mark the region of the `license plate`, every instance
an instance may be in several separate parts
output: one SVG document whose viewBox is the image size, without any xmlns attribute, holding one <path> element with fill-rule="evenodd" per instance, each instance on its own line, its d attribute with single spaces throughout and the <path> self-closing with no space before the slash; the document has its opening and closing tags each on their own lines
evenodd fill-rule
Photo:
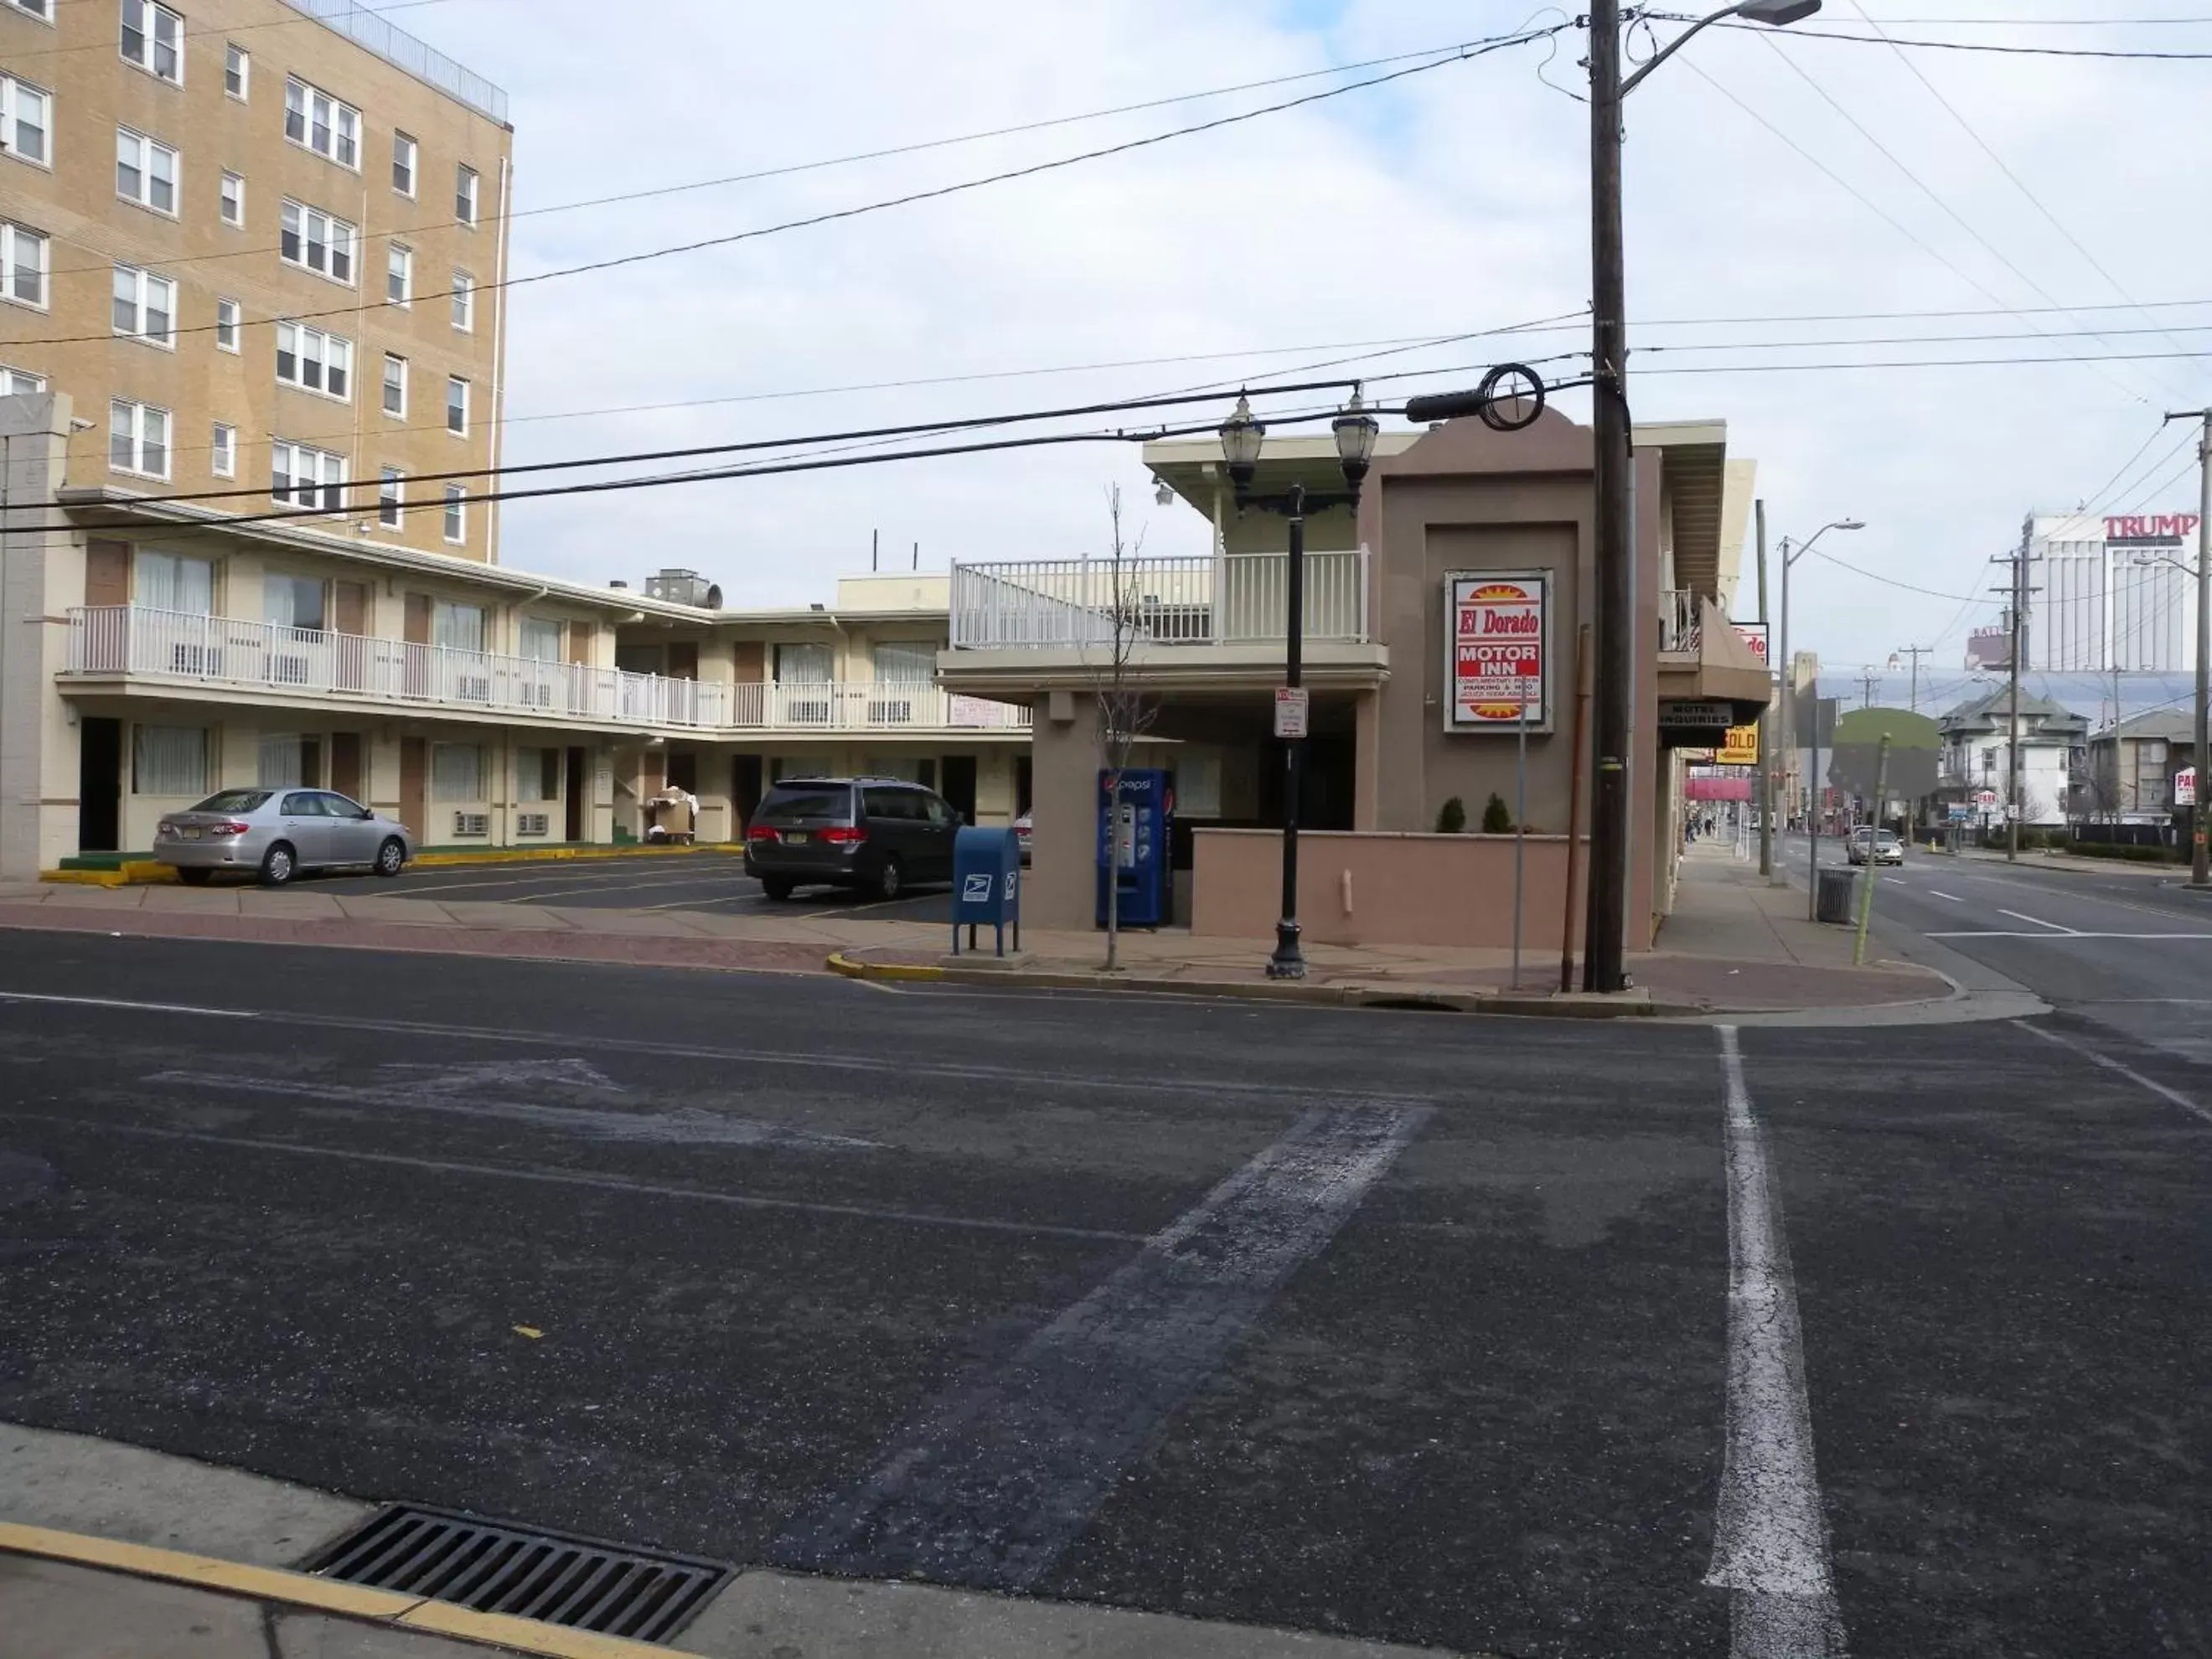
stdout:
<svg viewBox="0 0 2212 1659">
<path fill-rule="evenodd" d="M 204 833 L 201 826 L 183 826 L 181 832 L 182 838 L 188 841 L 197 841 L 202 839 Z"/>
<path fill-rule="evenodd" d="M 810 840 L 810 833 L 803 831 L 787 832 L 784 838 L 787 844 L 799 846 L 806 845 Z"/>
</svg>

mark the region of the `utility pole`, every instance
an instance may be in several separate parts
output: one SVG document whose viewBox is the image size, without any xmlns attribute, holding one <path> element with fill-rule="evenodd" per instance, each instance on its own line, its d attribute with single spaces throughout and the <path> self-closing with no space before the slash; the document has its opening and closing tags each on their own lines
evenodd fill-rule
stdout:
<svg viewBox="0 0 2212 1659">
<path fill-rule="evenodd" d="M 1774 875 L 1772 819 L 1774 808 L 1772 781 L 1773 738 L 1777 722 L 1772 708 L 1759 717 L 1759 866 L 1761 875 L 1771 881 Z M 1766 521 L 1763 498 L 1754 501 L 1758 563 L 1758 620 L 1764 629 L 1768 622 Z M 1772 651 L 1771 635 L 1768 634 L 1769 653 Z"/>
<path fill-rule="evenodd" d="M 2008 861 L 2018 860 L 2021 811 L 2021 784 L 2020 702 L 2022 668 L 2027 635 L 2026 618 L 2027 572 L 2032 520 L 2024 523 L 2021 547 L 2013 558 L 2013 593 L 2010 617 L 2011 626 L 2007 796 L 2008 812 Z"/>
<path fill-rule="evenodd" d="M 1911 712 L 1917 713 L 1918 667 L 1920 658 L 1932 653 L 1933 647 L 1906 646 L 1897 649 L 1892 655 L 1910 657 L 1911 660 L 1911 686 L 1909 707 Z"/>
<path fill-rule="evenodd" d="M 1630 810 L 1628 750 L 1637 675 L 1630 563 L 1635 554 L 1629 489 L 1632 457 L 1626 381 L 1625 264 L 1622 216 L 1622 102 L 1620 0 L 1592 0 L 1589 16 L 1591 136 L 1595 615 L 1596 695 L 1594 699 L 1592 817 L 1583 975 L 1584 991 L 1613 992 L 1626 988 L 1625 953 Z"/>
<path fill-rule="evenodd" d="M 1860 675 L 1863 708 L 1871 708 L 1875 706 L 1877 683 L 1879 677 L 1878 672 L 1869 669 Z"/>
<path fill-rule="evenodd" d="M 2165 421 L 2193 420 L 2199 421 L 2200 505 L 2196 580 L 2197 602 L 2192 757 L 2197 782 L 2191 812 L 2191 888 L 2212 887 L 2212 848 L 2208 848 L 2205 798 L 2212 781 L 2212 767 L 2208 766 L 2208 749 L 2212 749 L 2212 532 L 2208 532 L 2208 516 L 2212 516 L 2212 407 L 2196 412 L 2168 413 Z"/>
</svg>

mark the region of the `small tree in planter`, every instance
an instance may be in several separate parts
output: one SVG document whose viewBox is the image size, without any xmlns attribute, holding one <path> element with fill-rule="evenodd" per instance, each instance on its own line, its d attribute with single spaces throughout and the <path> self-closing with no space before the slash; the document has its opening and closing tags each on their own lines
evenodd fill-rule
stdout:
<svg viewBox="0 0 2212 1659">
<path fill-rule="evenodd" d="M 1437 834 L 1455 835 L 1465 832 L 1467 816 L 1463 803 L 1458 796 L 1448 798 L 1439 811 L 1436 829 Z"/>
<path fill-rule="evenodd" d="M 1485 834 L 1499 835 L 1510 833 L 1514 826 L 1509 809 L 1498 793 L 1492 792 L 1484 810 L 1480 830 Z"/>
</svg>

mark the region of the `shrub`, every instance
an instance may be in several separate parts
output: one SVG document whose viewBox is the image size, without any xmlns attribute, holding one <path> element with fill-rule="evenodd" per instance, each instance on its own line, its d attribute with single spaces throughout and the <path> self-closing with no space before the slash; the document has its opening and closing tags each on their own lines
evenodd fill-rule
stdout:
<svg viewBox="0 0 2212 1659">
<path fill-rule="evenodd" d="M 1489 797 L 1481 818 L 1480 830 L 1482 833 L 1493 835 L 1510 833 L 1513 827 L 1510 813 L 1500 795 L 1493 792 Z"/>
<path fill-rule="evenodd" d="M 1467 817 L 1464 805 L 1460 797 L 1453 796 L 1444 802 L 1439 812 L 1436 826 L 1437 833 L 1453 835 L 1463 833 L 1466 828 Z"/>
</svg>

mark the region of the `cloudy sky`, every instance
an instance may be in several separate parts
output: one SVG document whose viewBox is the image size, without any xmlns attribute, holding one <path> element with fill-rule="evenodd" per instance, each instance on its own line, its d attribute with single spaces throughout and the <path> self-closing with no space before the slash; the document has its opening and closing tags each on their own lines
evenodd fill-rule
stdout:
<svg viewBox="0 0 2212 1659">
<path fill-rule="evenodd" d="M 1629 290 L 1638 419 L 1726 418 L 1734 453 L 1755 457 L 1776 536 L 1850 514 L 1869 527 L 1821 544 L 1871 577 L 1810 557 L 1796 567 L 1794 642 L 1846 669 L 1917 642 L 1955 671 L 1968 628 L 1994 617 L 1989 566 L 2031 509 L 2193 507 L 2195 481 L 2183 428 L 2158 431 L 2164 411 L 2211 400 L 2212 276 L 2199 141 L 2212 64 L 1968 53 L 1710 30 L 1631 100 L 1627 159 Z M 1236 125 L 956 196 L 513 291 L 509 460 L 781 438 L 1182 391 L 1348 356 L 1376 375 L 1520 357 L 1579 374 L 1583 325 L 1411 350 L 1401 344 L 1574 315 L 1589 295 L 1583 37 L 1574 32 Z M 394 19 L 508 90 L 518 137 L 517 276 L 773 225 L 1111 145 L 1408 66 L 1401 62 L 836 166 L 810 164 L 1454 46 L 1564 17 L 1513 0 L 847 0 L 805 8 L 655 0 L 620 9 L 562 0 L 428 0 Z M 1121 483 L 1157 550 L 1201 550 L 1206 528 L 1187 508 L 1154 508 L 1133 447 L 1073 447 L 513 506 L 503 534 L 506 562 L 593 581 L 690 565 L 721 580 L 734 603 L 805 603 L 867 563 L 872 532 L 897 561 L 1075 555 L 1103 544 L 1107 488 Z M 1831 0 L 1819 27 L 1997 45 L 2212 52 L 2212 27 L 2201 0 Z M 776 175 L 559 212 L 594 198 L 772 171 Z M 1805 365 L 2025 357 L 2056 362 L 1838 368 Z M 1382 396 L 1457 384 L 1473 373 L 1375 381 Z"/>
</svg>

